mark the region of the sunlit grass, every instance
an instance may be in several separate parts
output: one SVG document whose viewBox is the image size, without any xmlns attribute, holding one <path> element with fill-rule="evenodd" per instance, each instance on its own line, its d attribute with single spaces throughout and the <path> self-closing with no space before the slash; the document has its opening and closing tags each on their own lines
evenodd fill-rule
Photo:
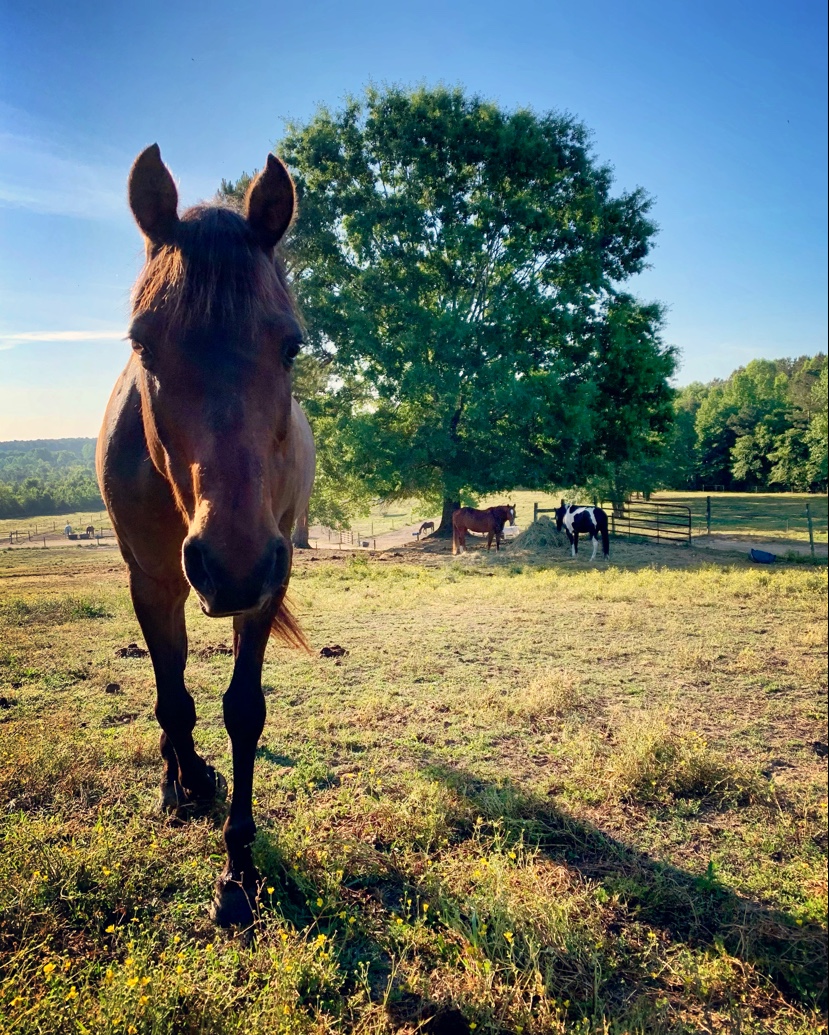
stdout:
<svg viewBox="0 0 829 1035">
<path fill-rule="evenodd" d="M 150 660 L 116 656 L 117 649 L 140 638 L 120 564 L 111 552 L 51 551 L 3 554 L 0 566 L 0 837 L 0 1031 L 11 1033 L 366 1033 L 747 1032 L 792 1035 L 825 1030 L 826 768 L 811 745 L 826 738 L 826 577 L 810 568 L 700 564 L 687 549 L 655 553 L 621 543 L 610 565 L 524 555 L 299 561 L 291 592 L 315 650 L 309 655 L 271 646 L 264 671 L 268 716 L 257 759 L 254 811 L 260 828 L 254 850 L 263 880 L 255 939 L 247 943 L 210 925 L 206 909 L 223 859 L 219 816 L 174 827 L 155 811 L 159 770 Z M 188 681 L 198 706 L 197 741 L 209 760 L 231 774 L 220 704 L 233 659 L 204 649 L 229 639 L 228 623 L 211 622 L 191 603 Z M 317 657 L 318 648 L 336 642 L 350 652 L 338 660 Z"/>
</svg>

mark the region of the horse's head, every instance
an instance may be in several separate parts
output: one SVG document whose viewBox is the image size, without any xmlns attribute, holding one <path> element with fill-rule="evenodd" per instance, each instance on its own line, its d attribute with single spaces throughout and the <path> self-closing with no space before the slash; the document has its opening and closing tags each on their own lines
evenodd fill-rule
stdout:
<svg viewBox="0 0 829 1035">
<path fill-rule="evenodd" d="M 562 530 L 564 518 L 566 514 L 567 508 L 566 504 L 564 504 L 556 509 L 554 513 L 556 523 L 556 527 L 559 532 Z"/>
<path fill-rule="evenodd" d="M 292 221 L 295 204 L 293 183 L 284 165 L 272 155 L 248 191 L 243 215 L 224 207 L 202 205 L 177 214 L 177 190 L 155 144 L 138 156 L 129 178 L 129 203 L 146 242 L 146 263 L 134 289 L 130 332 L 146 439 L 153 464 L 169 484 L 187 529 L 182 555 L 185 574 L 209 615 L 234 614 L 265 605 L 285 582 L 290 565 L 290 545 L 277 527 L 281 515 L 287 511 L 292 467 L 289 438 L 291 404 L 290 367 L 301 345 L 301 327 L 274 249 Z"/>
<path fill-rule="evenodd" d="M 508 508 L 508 516 L 510 525 L 514 527 L 516 520 L 516 504 L 509 504 L 507 510 Z"/>
</svg>

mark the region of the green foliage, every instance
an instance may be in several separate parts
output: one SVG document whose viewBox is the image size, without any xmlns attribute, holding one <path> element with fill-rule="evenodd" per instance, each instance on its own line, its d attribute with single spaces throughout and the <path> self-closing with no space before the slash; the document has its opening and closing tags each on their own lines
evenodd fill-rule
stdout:
<svg viewBox="0 0 829 1035">
<path fill-rule="evenodd" d="M 287 243 L 288 268 L 307 322 L 307 341 L 312 354 L 330 361 L 329 391 L 312 416 L 320 447 L 322 472 L 336 483 L 344 470 L 357 471 L 366 491 L 388 499 L 415 496 L 434 503 L 524 485 L 575 481 L 644 449 L 671 421 L 668 381 L 675 355 L 660 342 L 661 309 L 619 292 L 616 285 L 643 269 L 655 228 L 648 215 L 651 202 L 642 190 L 613 196 L 611 170 L 594 160 L 585 127 L 567 115 L 502 110 L 459 89 L 431 89 L 371 88 L 336 112 L 321 108 L 308 124 L 292 124 L 277 150 L 293 170 L 301 212 Z M 240 196 L 245 183 L 222 186 L 224 196 Z"/>
<path fill-rule="evenodd" d="M 827 357 L 820 354 L 796 359 L 754 360 L 724 380 L 693 384 L 680 391 L 675 401 L 675 422 L 666 447 L 664 469 L 657 474 L 657 487 L 684 489 L 719 484 L 731 490 L 827 491 Z"/>
<path fill-rule="evenodd" d="M 98 509 L 103 506 L 94 471 L 95 439 L 59 439 L 54 440 L 16 441 L 0 443 L 0 518 L 37 516 L 66 513 L 89 509 Z"/>
</svg>

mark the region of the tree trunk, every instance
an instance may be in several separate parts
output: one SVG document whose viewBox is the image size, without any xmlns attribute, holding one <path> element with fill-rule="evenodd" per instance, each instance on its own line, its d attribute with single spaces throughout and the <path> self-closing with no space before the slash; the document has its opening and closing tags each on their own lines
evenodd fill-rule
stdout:
<svg viewBox="0 0 829 1035">
<path fill-rule="evenodd" d="M 309 511 L 306 507 L 297 520 L 292 536 L 292 543 L 295 548 L 300 549 L 310 549 L 309 534 Z"/>
<path fill-rule="evenodd" d="M 459 501 L 453 501 L 448 499 L 444 499 L 441 520 L 439 526 L 433 534 L 444 538 L 451 537 L 453 533 L 452 518 L 453 513 L 460 508 Z"/>
</svg>

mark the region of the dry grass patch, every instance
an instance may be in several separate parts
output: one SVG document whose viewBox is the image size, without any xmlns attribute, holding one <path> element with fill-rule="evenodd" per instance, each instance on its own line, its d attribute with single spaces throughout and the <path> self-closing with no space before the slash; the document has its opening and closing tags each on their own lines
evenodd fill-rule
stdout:
<svg viewBox="0 0 829 1035">
<path fill-rule="evenodd" d="M 497 699 L 497 706 L 505 717 L 535 724 L 547 724 L 566 717 L 584 705 L 587 698 L 581 682 L 575 674 L 565 669 L 549 668 L 540 672 L 523 688 L 510 689 Z"/>
<path fill-rule="evenodd" d="M 683 798 L 698 799 L 717 805 L 743 805 L 770 800 L 770 790 L 766 781 L 748 767 L 735 763 L 710 747 L 702 735 L 686 726 L 680 717 L 662 712 L 644 710 L 622 719 L 619 726 L 613 729 L 611 745 L 579 730 L 569 748 L 576 758 L 573 774 L 576 784 L 583 778 L 592 793 L 609 799 L 641 804 L 658 803 Z"/>
</svg>

